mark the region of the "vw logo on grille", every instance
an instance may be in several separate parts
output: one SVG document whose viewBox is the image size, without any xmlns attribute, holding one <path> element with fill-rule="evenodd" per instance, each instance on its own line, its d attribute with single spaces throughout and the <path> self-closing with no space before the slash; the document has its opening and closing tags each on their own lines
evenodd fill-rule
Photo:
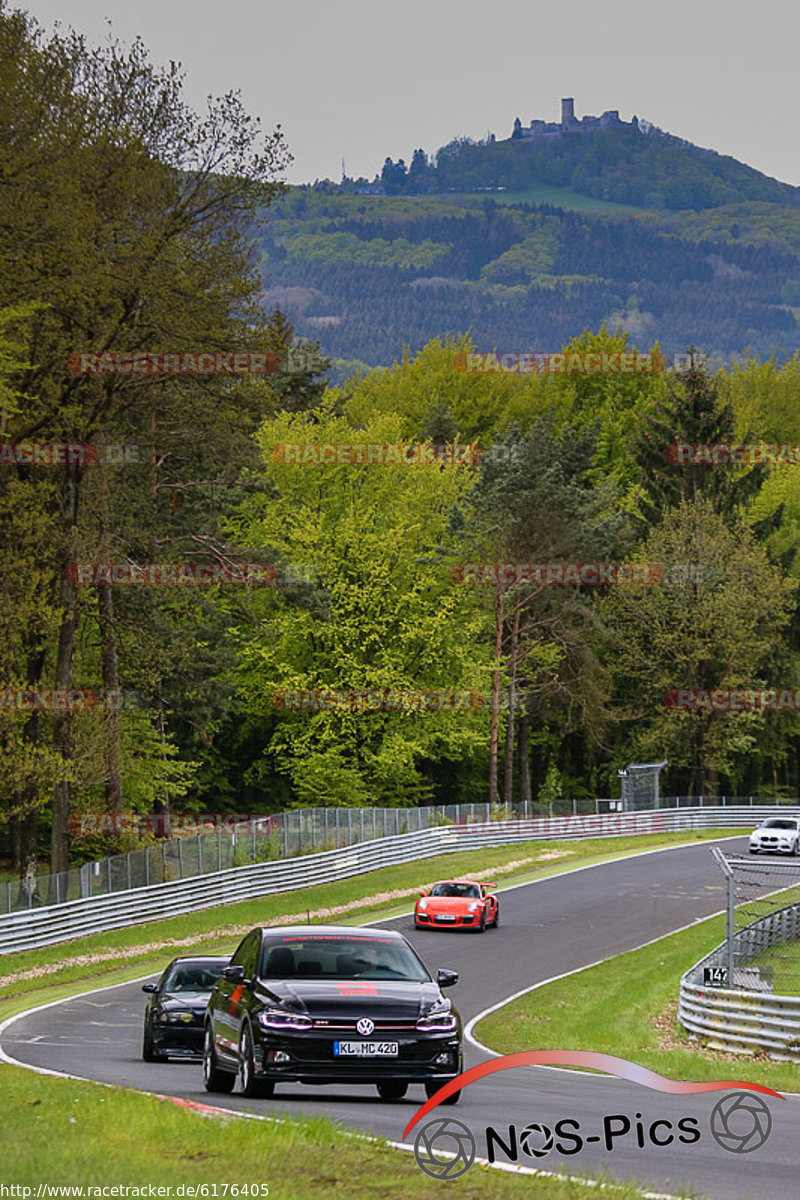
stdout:
<svg viewBox="0 0 800 1200">
<path fill-rule="evenodd" d="M 363 1018 L 358 1021 L 356 1027 L 359 1034 L 363 1036 L 368 1036 L 373 1033 L 375 1026 L 373 1021 L 368 1018 Z"/>
</svg>

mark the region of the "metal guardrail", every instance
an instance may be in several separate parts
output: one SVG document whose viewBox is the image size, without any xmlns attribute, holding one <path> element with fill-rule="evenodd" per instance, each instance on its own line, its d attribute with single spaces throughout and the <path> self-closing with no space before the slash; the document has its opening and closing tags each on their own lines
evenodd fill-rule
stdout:
<svg viewBox="0 0 800 1200">
<path fill-rule="evenodd" d="M 729 807 L 722 809 L 677 810 L 579 815 L 455 824 L 383 838 L 292 859 L 232 868 L 189 879 L 179 880 L 12 913 L 0 921 L 0 955 L 51 944 L 94 933 L 160 919 L 219 905 L 347 878 L 385 866 L 396 865 L 437 855 L 528 841 L 645 834 L 671 830 L 735 827 L 760 816 L 759 809 Z"/>
<path fill-rule="evenodd" d="M 732 987 L 718 988 L 702 983 L 704 968 L 725 966 L 729 956 L 727 942 L 721 943 L 685 973 L 680 982 L 678 1018 L 691 1035 L 704 1039 L 709 1047 L 739 1054 L 765 1050 L 775 1060 L 800 1063 L 800 996 L 773 995 L 770 968 L 743 965 L 758 954 L 774 946 L 796 940 L 800 934 L 800 903 L 793 903 L 768 914 L 735 933 L 733 958 L 734 964 Z"/>
<path fill-rule="evenodd" d="M 203 814 L 188 820 L 193 836 L 188 836 L 185 818 L 172 818 L 183 835 L 159 838 L 158 843 L 106 857 L 57 873 L 7 881 L 0 888 L 0 914 L 119 892 L 236 867 L 316 852 L 452 823 L 498 820 L 506 808 L 492 812 L 489 804 L 472 802 L 411 808 L 311 807 L 245 818 L 231 814 L 205 827 Z M 585 815 L 622 811 L 622 802 L 616 799 L 560 799 L 545 805 L 526 802 L 506 815 L 521 819 Z M 662 797 L 660 809 L 737 807 L 746 802 L 749 808 L 761 812 L 764 801 L 753 807 L 753 797 Z M 133 813 L 114 818 L 109 814 L 85 813 L 78 826 L 88 825 L 77 836 L 133 832 Z M 774 798 L 773 805 L 788 803 Z M 633 811 L 654 811 L 637 807 Z"/>
</svg>

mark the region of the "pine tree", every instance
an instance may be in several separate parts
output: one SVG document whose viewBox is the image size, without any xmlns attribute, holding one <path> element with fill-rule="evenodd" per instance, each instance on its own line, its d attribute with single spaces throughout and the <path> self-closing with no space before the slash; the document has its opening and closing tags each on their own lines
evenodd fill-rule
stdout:
<svg viewBox="0 0 800 1200">
<path fill-rule="evenodd" d="M 732 405 L 720 401 L 716 383 L 696 359 L 695 347 L 689 347 L 690 365 L 685 371 L 677 372 L 666 402 L 644 420 L 634 443 L 633 454 L 640 468 L 642 493 L 639 502 L 640 515 L 648 525 L 655 525 L 667 509 L 703 494 L 720 514 L 730 516 L 739 511 L 760 489 L 766 477 L 766 467 L 760 463 L 744 469 L 723 464 L 678 462 L 675 448 L 678 443 L 707 446 L 732 443 L 735 439 L 735 420 Z"/>
</svg>

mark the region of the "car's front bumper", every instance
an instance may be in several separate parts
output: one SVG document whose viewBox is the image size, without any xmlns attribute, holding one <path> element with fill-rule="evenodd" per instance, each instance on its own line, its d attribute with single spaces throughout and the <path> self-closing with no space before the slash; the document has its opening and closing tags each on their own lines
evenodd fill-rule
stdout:
<svg viewBox="0 0 800 1200">
<path fill-rule="evenodd" d="M 388 1030 L 381 1030 L 378 1040 L 398 1042 L 398 1055 L 394 1057 L 377 1056 L 373 1057 L 335 1056 L 334 1041 L 360 1040 L 345 1031 L 338 1037 L 321 1037 L 316 1030 L 311 1036 L 266 1035 L 259 1033 L 254 1048 L 254 1060 L 257 1076 L 264 1079 L 314 1083 L 366 1083 L 378 1080 L 399 1080 L 410 1082 L 438 1081 L 443 1084 L 460 1073 L 462 1066 L 460 1038 L 456 1035 L 413 1037 L 402 1037 Z"/>
<path fill-rule="evenodd" d="M 795 840 L 788 841 L 775 839 L 751 839 L 749 845 L 750 850 L 754 852 L 762 852 L 791 854 L 794 852 Z"/>
<path fill-rule="evenodd" d="M 153 1048 L 160 1053 L 197 1056 L 202 1055 L 204 1034 L 204 1028 L 201 1017 L 198 1023 L 179 1024 L 154 1022 L 152 1026 L 153 1034 Z"/>
<path fill-rule="evenodd" d="M 474 928 L 480 925 L 481 912 L 461 914 L 456 915 L 454 919 L 450 919 L 440 914 L 417 911 L 415 915 L 416 922 L 421 926 L 444 929 Z"/>
</svg>

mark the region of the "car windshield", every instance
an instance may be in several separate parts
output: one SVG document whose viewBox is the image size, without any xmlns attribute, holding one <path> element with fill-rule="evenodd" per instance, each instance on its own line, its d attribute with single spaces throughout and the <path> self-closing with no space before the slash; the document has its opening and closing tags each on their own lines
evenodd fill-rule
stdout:
<svg viewBox="0 0 800 1200">
<path fill-rule="evenodd" d="M 797 830 L 797 820 L 786 818 L 770 819 L 764 822 L 761 828 L 770 829 L 793 830 Z"/>
<path fill-rule="evenodd" d="M 260 975 L 262 979 L 315 979 L 321 982 L 336 980 L 401 980 L 419 982 L 429 981 L 431 977 L 422 963 L 408 944 L 394 939 L 309 936 L 267 938 L 263 947 Z"/>
<path fill-rule="evenodd" d="M 431 891 L 430 896 L 464 898 L 479 898 L 480 894 L 478 886 L 473 884 L 454 882 L 442 882 L 435 885 Z"/>
<path fill-rule="evenodd" d="M 192 964 L 175 964 L 166 979 L 163 990 L 171 993 L 184 992 L 207 992 L 211 990 L 221 974 L 224 964 L 209 964 L 196 963 Z"/>
</svg>

